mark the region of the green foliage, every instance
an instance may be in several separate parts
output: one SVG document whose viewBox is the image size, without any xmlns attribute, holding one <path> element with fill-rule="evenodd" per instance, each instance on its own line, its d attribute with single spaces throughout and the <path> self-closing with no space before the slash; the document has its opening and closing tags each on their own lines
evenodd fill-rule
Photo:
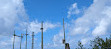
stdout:
<svg viewBox="0 0 111 49">
<path fill-rule="evenodd" d="M 92 42 L 91 40 L 91 47 L 94 49 L 106 49 L 111 48 L 111 38 L 107 38 L 107 36 L 105 40 L 99 37 L 95 38 Z"/>
<path fill-rule="evenodd" d="M 109 38 L 106 37 L 105 39 L 98 37 L 97 37 L 93 40 L 91 42 L 91 46 L 90 44 L 91 48 L 89 49 L 111 49 L 111 34 Z M 87 49 L 83 47 L 85 45 L 81 45 L 83 44 L 79 41 L 78 40 L 78 45 L 79 47 L 75 49 Z"/>
<path fill-rule="evenodd" d="M 78 41 L 78 45 L 79 47 L 75 49 L 85 49 L 80 41 Z"/>
</svg>

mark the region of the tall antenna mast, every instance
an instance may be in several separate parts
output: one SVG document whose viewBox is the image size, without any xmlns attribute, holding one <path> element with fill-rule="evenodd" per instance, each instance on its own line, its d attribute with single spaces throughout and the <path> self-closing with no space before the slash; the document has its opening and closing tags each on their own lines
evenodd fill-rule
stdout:
<svg viewBox="0 0 111 49">
<path fill-rule="evenodd" d="M 34 48 L 34 32 L 32 32 L 32 49 Z"/>
<path fill-rule="evenodd" d="M 14 35 L 13 44 L 13 49 L 14 49 L 15 38 L 16 34 L 15 36 L 15 29 L 14 32 L 13 37 Z"/>
<path fill-rule="evenodd" d="M 21 49 L 22 37 L 23 39 L 23 35 L 22 33 L 20 37 L 21 37 L 20 45 L 20 49 Z"/>
<path fill-rule="evenodd" d="M 27 28 L 26 30 L 26 35 L 25 33 L 26 37 L 26 49 L 27 49 L 27 34 L 28 36 L 27 32 Z"/>
<path fill-rule="evenodd" d="M 64 17 L 63 19 L 63 27 L 64 35 L 63 44 L 65 45 L 65 49 L 66 49 L 66 45 L 65 34 L 65 30 L 64 21 Z"/>
<path fill-rule="evenodd" d="M 41 43 L 41 49 L 43 49 L 43 22 L 42 20 L 41 27 L 41 40 L 42 38 Z"/>
<path fill-rule="evenodd" d="M 64 21 L 64 17 L 63 20 L 63 27 L 64 35 L 63 44 L 65 45 L 65 49 L 70 49 L 69 43 L 66 43 L 65 34 L 65 30 Z"/>
</svg>

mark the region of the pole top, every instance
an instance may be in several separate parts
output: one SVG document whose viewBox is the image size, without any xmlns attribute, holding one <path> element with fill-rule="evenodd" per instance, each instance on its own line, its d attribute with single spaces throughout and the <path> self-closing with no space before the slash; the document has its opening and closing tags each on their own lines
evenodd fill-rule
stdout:
<svg viewBox="0 0 111 49">
<path fill-rule="evenodd" d="M 32 32 L 32 36 L 34 36 L 34 32 Z"/>
<path fill-rule="evenodd" d="M 15 33 L 15 29 L 14 32 L 13 36 L 17 36 Z"/>
<path fill-rule="evenodd" d="M 41 23 L 41 28 L 39 29 L 43 30 L 43 20 Z"/>
<path fill-rule="evenodd" d="M 21 38 L 23 38 L 23 35 L 25 34 L 21 34 Z"/>
</svg>

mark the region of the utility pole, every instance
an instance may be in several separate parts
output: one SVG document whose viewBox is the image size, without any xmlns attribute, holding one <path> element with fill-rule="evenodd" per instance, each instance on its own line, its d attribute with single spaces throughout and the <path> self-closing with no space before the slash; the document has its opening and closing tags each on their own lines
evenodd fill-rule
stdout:
<svg viewBox="0 0 111 49">
<path fill-rule="evenodd" d="M 20 49 L 21 49 L 22 37 L 23 39 L 23 35 L 22 33 L 20 37 L 21 37 L 20 45 Z"/>
<path fill-rule="evenodd" d="M 66 43 L 65 36 L 65 32 L 64 21 L 64 17 L 63 19 L 63 29 L 64 35 L 63 44 L 65 45 L 65 49 L 66 49 Z"/>
<path fill-rule="evenodd" d="M 64 21 L 64 17 L 63 19 L 63 26 L 64 36 L 63 43 L 64 45 L 66 41 L 65 40 L 65 32 Z"/>
<path fill-rule="evenodd" d="M 34 32 L 32 32 L 32 49 L 34 48 Z"/>
<path fill-rule="evenodd" d="M 27 34 L 28 36 L 27 32 L 27 28 L 26 31 L 26 35 L 25 33 L 26 37 L 26 48 L 24 49 L 27 49 Z"/>
<path fill-rule="evenodd" d="M 64 21 L 64 17 L 63 20 L 63 27 L 64 35 L 63 44 L 65 45 L 65 49 L 70 49 L 69 43 L 66 43 L 65 34 L 65 30 Z"/>
<path fill-rule="evenodd" d="M 14 35 L 13 44 L 13 49 L 14 49 L 15 38 L 16 34 L 15 36 L 15 29 L 14 32 L 13 37 Z"/>
<path fill-rule="evenodd" d="M 15 34 L 15 29 L 14 32 L 13 37 L 14 35 L 13 44 L 13 49 L 14 49 L 15 38 L 16 37 L 14 36 L 21 37 Z"/>
<path fill-rule="evenodd" d="M 41 43 L 41 49 L 43 49 L 43 21 L 41 24 L 41 40 L 42 38 Z"/>
</svg>

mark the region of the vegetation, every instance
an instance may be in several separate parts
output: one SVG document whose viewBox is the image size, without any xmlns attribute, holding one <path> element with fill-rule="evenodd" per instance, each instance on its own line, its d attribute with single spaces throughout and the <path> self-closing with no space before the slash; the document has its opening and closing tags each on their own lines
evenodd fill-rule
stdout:
<svg viewBox="0 0 111 49">
<path fill-rule="evenodd" d="M 91 48 L 92 49 L 111 49 L 111 35 L 108 39 L 106 36 L 105 41 L 103 38 L 97 37 L 93 40 L 91 42 L 91 46 L 90 44 Z M 85 49 L 80 41 L 79 40 L 78 45 L 79 47 L 75 49 Z"/>
<path fill-rule="evenodd" d="M 75 49 L 85 49 L 80 41 L 78 41 L 78 45 L 79 47 Z"/>
</svg>

